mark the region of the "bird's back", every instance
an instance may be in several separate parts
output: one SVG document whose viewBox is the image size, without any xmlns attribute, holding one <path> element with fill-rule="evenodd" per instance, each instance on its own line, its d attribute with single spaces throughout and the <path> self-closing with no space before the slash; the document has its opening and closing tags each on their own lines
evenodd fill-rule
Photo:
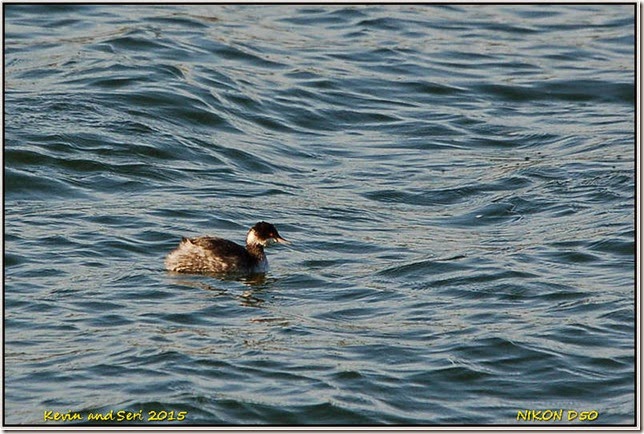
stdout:
<svg viewBox="0 0 644 434">
<path fill-rule="evenodd" d="M 166 259 L 165 264 L 168 270 L 177 272 L 200 273 L 211 273 L 244 271 L 252 267 L 253 259 L 244 247 L 234 242 L 216 237 L 203 236 L 194 238 L 183 238 L 178 248 L 169 254 Z"/>
</svg>

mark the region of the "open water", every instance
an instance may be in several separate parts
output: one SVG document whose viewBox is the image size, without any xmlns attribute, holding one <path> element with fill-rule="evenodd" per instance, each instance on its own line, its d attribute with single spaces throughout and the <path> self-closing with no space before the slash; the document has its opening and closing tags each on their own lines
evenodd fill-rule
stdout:
<svg viewBox="0 0 644 434">
<path fill-rule="evenodd" d="M 4 324 L 5 424 L 86 423 L 90 412 L 116 417 L 120 409 L 142 415 L 144 424 L 185 424 L 262 425 L 633 424 L 635 416 L 634 309 L 635 238 L 634 5 L 192 5 L 4 5 Z M 268 250 L 271 271 L 261 280 L 167 274 L 162 261 L 183 236 L 212 234 L 242 242 L 249 227 L 261 219 L 272 222 L 293 245 Z M 563 410 L 563 420 L 523 420 L 521 414 Z M 587 412 L 592 421 L 567 420 L 568 411 Z M 57 412 L 82 418 L 69 422 L 47 420 Z"/>
</svg>

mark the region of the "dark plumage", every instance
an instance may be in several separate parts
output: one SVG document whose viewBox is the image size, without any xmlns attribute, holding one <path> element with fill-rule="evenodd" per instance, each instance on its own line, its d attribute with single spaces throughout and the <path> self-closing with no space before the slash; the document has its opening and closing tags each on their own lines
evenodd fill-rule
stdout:
<svg viewBox="0 0 644 434">
<path fill-rule="evenodd" d="M 259 222 L 248 231 L 246 242 L 246 247 L 225 239 L 207 236 L 192 238 L 182 238 L 180 245 L 166 257 L 165 266 L 170 271 L 189 273 L 258 273 L 267 272 L 268 264 L 263 248 L 273 243 L 289 243 L 281 237 L 277 230 L 271 223 Z"/>
</svg>

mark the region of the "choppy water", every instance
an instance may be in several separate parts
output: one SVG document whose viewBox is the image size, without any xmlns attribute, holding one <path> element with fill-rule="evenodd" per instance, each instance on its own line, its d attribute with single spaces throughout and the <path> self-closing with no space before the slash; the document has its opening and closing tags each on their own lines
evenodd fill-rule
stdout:
<svg viewBox="0 0 644 434">
<path fill-rule="evenodd" d="M 45 412 L 107 413 L 113 410 L 186 412 L 180 424 L 534 424 L 517 420 L 517 411 L 556 409 L 598 412 L 596 420 L 577 424 L 632 424 L 634 420 L 634 5 L 372 6 L 216 6 L 79 6 L 5 5 L 4 277 L 5 281 L 5 424 L 47 424 Z M 260 281 L 221 280 L 204 276 L 174 276 L 163 271 L 163 259 L 183 235 L 215 234 L 242 242 L 249 226 L 262 219 L 273 222 L 293 246 L 270 249 L 271 271 Z"/>
</svg>

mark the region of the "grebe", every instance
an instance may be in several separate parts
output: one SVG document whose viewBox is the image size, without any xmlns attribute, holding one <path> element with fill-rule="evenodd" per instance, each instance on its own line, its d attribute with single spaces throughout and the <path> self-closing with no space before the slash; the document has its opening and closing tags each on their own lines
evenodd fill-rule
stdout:
<svg viewBox="0 0 644 434">
<path fill-rule="evenodd" d="M 182 273 L 242 273 L 246 274 L 265 273 L 268 269 L 268 262 L 263 248 L 274 243 L 288 244 L 289 242 L 281 237 L 273 224 L 261 221 L 256 224 L 248 231 L 245 248 L 237 243 L 220 238 L 205 236 L 190 238 L 183 237 L 178 247 L 165 258 L 165 266 L 167 270 Z"/>
</svg>

